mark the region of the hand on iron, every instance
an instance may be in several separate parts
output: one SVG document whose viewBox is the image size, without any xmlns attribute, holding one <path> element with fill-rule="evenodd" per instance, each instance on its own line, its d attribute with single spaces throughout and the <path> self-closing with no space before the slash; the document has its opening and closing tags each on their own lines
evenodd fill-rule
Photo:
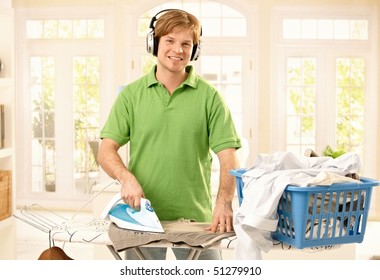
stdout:
<svg viewBox="0 0 380 280">
<path fill-rule="evenodd" d="M 121 196 L 124 202 L 134 209 L 140 211 L 141 196 L 145 198 L 145 196 L 141 186 L 134 176 L 131 178 L 121 183 Z"/>
</svg>

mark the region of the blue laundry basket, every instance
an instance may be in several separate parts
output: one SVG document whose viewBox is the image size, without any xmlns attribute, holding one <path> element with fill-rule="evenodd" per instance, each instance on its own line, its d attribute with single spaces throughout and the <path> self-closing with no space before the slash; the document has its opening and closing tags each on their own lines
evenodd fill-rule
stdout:
<svg viewBox="0 0 380 280">
<path fill-rule="evenodd" d="M 287 186 L 280 199 L 277 210 L 279 220 L 276 231 L 272 233 L 273 239 L 286 243 L 300 249 L 309 247 L 353 243 L 361 243 L 364 237 L 370 204 L 372 188 L 380 185 L 377 180 L 366 178 L 361 178 L 361 183 L 344 183 L 334 184 L 330 186 L 313 186 L 307 187 L 291 186 Z M 236 177 L 237 192 L 240 206 L 243 200 L 243 190 L 244 184 L 242 178 L 247 169 L 236 169 L 229 172 Z"/>
</svg>

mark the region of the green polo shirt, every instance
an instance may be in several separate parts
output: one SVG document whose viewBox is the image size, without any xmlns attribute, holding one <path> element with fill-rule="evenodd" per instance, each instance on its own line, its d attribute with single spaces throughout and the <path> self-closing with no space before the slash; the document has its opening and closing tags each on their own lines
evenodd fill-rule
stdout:
<svg viewBox="0 0 380 280">
<path fill-rule="evenodd" d="M 210 182 L 212 157 L 210 151 L 217 153 L 225 148 L 240 148 L 241 144 L 233 123 L 230 112 L 221 95 L 216 88 L 195 73 L 191 65 L 185 69 L 189 74 L 186 80 L 170 95 L 164 87 L 155 77 L 156 66 L 152 68 L 151 72 L 125 87 L 118 96 L 112 108 L 107 121 L 101 132 L 100 138 L 110 138 L 122 145 L 130 142 L 130 159 L 128 163 L 129 170 L 135 175 L 142 187 L 146 197 L 150 200 L 160 220 L 175 220 L 180 218 L 193 219 L 200 222 L 210 222 L 212 218 L 212 196 Z"/>
</svg>

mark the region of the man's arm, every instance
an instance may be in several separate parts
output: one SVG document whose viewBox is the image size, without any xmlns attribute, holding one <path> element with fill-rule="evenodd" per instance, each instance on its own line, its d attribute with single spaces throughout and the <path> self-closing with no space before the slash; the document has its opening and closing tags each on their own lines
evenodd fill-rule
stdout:
<svg viewBox="0 0 380 280">
<path fill-rule="evenodd" d="M 135 209 L 140 209 L 140 198 L 144 196 L 143 190 L 139 183 L 135 177 L 127 168 L 118 154 L 119 144 L 113 140 L 108 138 L 103 140 L 100 144 L 97 159 L 98 163 L 107 174 L 114 179 L 116 179 L 120 182 L 121 186 L 121 196 L 125 202 Z"/>
<path fill-rule="evenodd" d="M 234 193 L 236 188 L 236 180 L 234 176 L 228 173 L 230 170 L 239 168 L 239 164 L 237 154 L 235 148 L 231 148 L 220 151 L 217 154 L 220 164 L 220 179 L 218 192 L 213 213 L 213 218 L 212 223 L 209 230 L 213 232 L 224 232 L 233 230 L 233 217 L 232 202 L 234 197 Z"/>
</svg>

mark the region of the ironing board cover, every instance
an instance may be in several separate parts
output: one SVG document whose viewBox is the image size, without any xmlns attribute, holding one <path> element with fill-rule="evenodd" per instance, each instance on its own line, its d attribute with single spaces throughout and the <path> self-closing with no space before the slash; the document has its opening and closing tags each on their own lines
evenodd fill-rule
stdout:
<svg viewBox="0 0 380 280">
<path fill-rule="evenodd" d="M 67 221 L 53 228 L 50 233 L 51 237 L 54 241 L 78 243 L 87 243 L 113 246 L 117 250 L 125 249 L 127 244 L 123 244 L 121 241 L 116 247 L 109 235 L 116 233 L 121 235 L 134 233 L 132 231 L 124 230 L 116 227 L 111 221 L 102 219 L 92 218 L 82 218 Z M 181 237 L 181 233 L 177 237 L 177 242 L 171 238 L 166 239 L 159 236 L 154 237 L 154 239 L 162 239 L 156 243 L 156 242 L 147 243 L 146 246 L 161 246 L 161 245 L 169 247 L 187 247 L 198 244 L 196 247 L 203 248 L 210 247 L 223 250 L 227 249 L 231 250 L 235 249 L 237 238 L 234 232 L 207 237 L 208 241 L 203 240 L 202 243 L 198 239 L 197 243 L 188 244 L 178 241 Z M 304 248 L 303 251 L 314 252 L 337 249 L 342 245 L 333 245 L 331 246 L 319 246 L 311 248 Z M 274 249 L 287 250 L 294 250 L 291 245 L 284 244 L 281 242 L 275 242 L 273 248 Z M 171 228 L 174 224 L 162 222 L 165 229 Z M 194 225 L 193 231 L 201 226 L 200 222 Z"/>
<path fill-rule="evenodd" d="M 64 222 L 60 225 L 52 229 L 50 233 L 52 239 L 56 241 L 86 243 L 100 244 L 109 245 L 113 245 L 108 236 L 108 233 L 111 222 L 108 220 L 92 218 L 83 218 L 79 219 L 71 220 Z"/>
<path fill-rule="evenodd" d="M 89 243 L 96 244 L 111 245 L 120 250 L 124 249 L 127 247 L 133 247 L 141 245 L 147 245 L 154 241 L 161 241 L 162 244 L 167 243 L 174 247 L 185 245 L 183 246 L 207 247 L 211 246 L 216 249 L 233 249 L 236 236 L 234 232 L 219 234 L 212 234 L 206 235 L 201 232 L 206 225 L 198 223 L 185 224 L 185 227 L 181 226 L 182 232 L 178 232 L 173 235 L 173 227 L 179 223 L 173 222 L 163 222 L 164 228 L 172 234 L 167 236 L 163 234 L 144 233 L 121 229 L 108 220 L 92 218 L 83 218 L 81 219 L 69 220 L 53 228 L 50 233 L 53 240 L 56 241 L 78 243 Z M 135 236 L 134 239 L 123 242 L 120 238 L 126 239 L 126 235 Z M 137 234 L 145 236 L 145 240 L 140 238 L 136 240 Z M 113 236 L 115 233 L 120 237 L 114 237 L 112 241 L 109 235 Z M 184 236 L 183 230 L 187 232 Z M 189 238 L 189 232 L 191 236 Z"/>
</svg>

